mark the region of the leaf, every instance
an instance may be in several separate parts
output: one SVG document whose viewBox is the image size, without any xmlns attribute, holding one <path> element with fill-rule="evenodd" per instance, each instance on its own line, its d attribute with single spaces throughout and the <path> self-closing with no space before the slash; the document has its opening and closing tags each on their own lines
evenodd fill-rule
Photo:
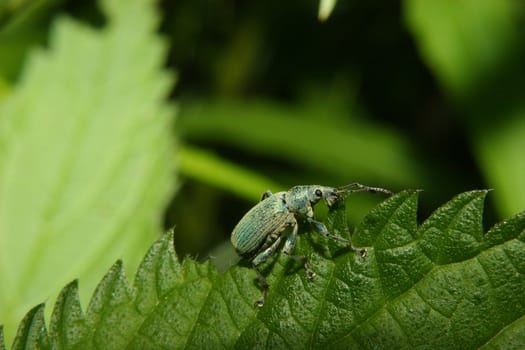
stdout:
<svg viewBox="0 0 525 350">
<path fill-rule="evenodd" d="M 35 52 L 29 59 L 20 82 L 0 104 L 0 277 L 0 315 L 8 340 L 27 308 L 58 293 L 57 287 L 77 277 L 81 279 L 86 298 L 113 261 L 122 256 L 133 270 L 139 263 L 145 244 L 149 245 L 161 232 L 162 213 L 174 189 L 174 147 L 171 129 L 174 110 L 165 102 L 173 83 L 172 75 L 162 70 L 166 52 L 165 44 L 154 34 L 159 20 L 150 1 L 129 1 L 107 0 L 103 3 L 108 25 L 101 29 L 95 29 L 67 18 L 57 18 L 51 30 L 48 49 Z"/>
<path fill-rule="evenodd" d="M 406 0 L 404 5 L 407 22 L 419 43 L 419 47 L 424 57 L 436 73 L 437 77 L 450 92 L 458 96 L 465 96 L 469 91 L 476 90 L 476 85 L 482 82 L 502 61 L 507 62 L 509 50 L 512 51 L 515 44 L 521 40 L 516 26 L 519 16 L 518 4 L 512 1 L 488 0 L 469 0 L 461 1 L 447 0 L 429 3 L 423 0 Z"/>
<path fill-rule="evenodd" d="M 180 171 L 182 175 L 204 182 L 229 191 L 250 200 L 258 200 L 261 195 L 261 188 L 272 189 L 284 188 L 263 176 L 228 161 L 208 152 L 186 145 L 179 149 L 179 161 Z"/>
<path fill-rule="evenodd" d="M 495 194 L 496 203 L 498 204 L 498 212 L 502 217 L 516 212 L 525 207 L 525 185 L 522 180 L 525 178 L 525 159 L 523 156 L 523 149 L 525 149 L 525 104 L 520 109 L 510 111 L 504 115 L 504 111 L 500 114 L 504 122 L 496 125 L 490 128 L 484 128 L 476 133 L 475 137 L 474 148 L 480 167 L 484 174 L 489 185 L 494 188 L 498 189 Z"/>
<path fill-rule="evenodd" d="M 12 347 L 12 350 L 25 349 L 47 349 L 49 346 L 47 332 L 44 319 L 44 304 L 39 304 L 28 312 L 22 321 Z"/>
<path fill-rule="evenodd" d="M 78 281 L 75 280 L 63 288 L 63 289 L 58 297 L 51 317 L 49 333 L 54 348 L 61 349 L 68 349 L 73 347 L 77 339 L 81 338 L 85 333 L 86 325 L 79 300 L 78 299 Z M 67 332 L 63 332 L 61 331 L 67 328 Z"/>
<path fill-rule="evenodd" d="M 85 315 L 79 311 L 76 281 L 65 288 L 56 304 L 48 335 L 41 325 L 30 331 L 28 321 L 22 322 L 19 334 L 27 334 L 27 341 L 47 340 L 52 344 L 75 344 L 66 348 L 145 349 L 213 348 L 238 349 L 280 348 L 381 349 L 406 348 L 433 349 L 522 348 L 525 344 L 525 294 L 525 211 L 500 223 L 484 234 L 481 229 L 482 209 L 487 190 L 462 193 L 437 210 L 418 228 L 416 218 L 418 191 L 404 191 L 387 199 L 369 213 L 353 234 L 353 241 L 368 248 L 368 256 L 362 257 L 313 233 L 301 236 L 296 253 L 308 255 L 317 278 L 309 282 L 302 266 L 282 255 L 263 266 L 270 285 L 269 295 L 263 308 L 256 310 L 253 304 L 260 294 L 253 269 L 237 266 L 219 275 L 208 262 L 201 264 L 187 258 L 179 263 L 174 251 L 172 231 L 168 233 L 153 245 L 138 269 L 133 288 L 127 283 L 120 260 L 113 266 L 99 285 Z M 327 223 L 330 230 L 342 235 L 347 231 L 344 204 L 330 211 Z M 35 318 L 35 309 L 28 313 L 26 320 Z"/>
<path fill-rule="evenodd" d="M 322 21 L 326 21 L 331 14 L 336 4 L 337 0 L 320 0 L 318 15 L 319 20 Z"/>
<path fill-rule="evenodd" d="M 325 105 L 323 111 L 289 107 L 268 101 L 252 101 L 245 103 L 218 100 L 210 102 L 188 102 L 182 110 L 179 126 L 186 139 L 224 142 L 245 152 L 250 152 L 255 155 L 266 155 L 284 161 L 339 176 L 344 181 L 348 181 L 348 173 L 356 182 L 360 179 L 381 183 L 392 183 L 400 186 L 417 184 L 426 178 L 425 171 L 414 160 L 408 141 L 400 135 L 375 125 L 356 121 L 342 122 L 343 117 L 339 118 L 332 116 L 330 122 L 319 122 L 319 118 L 326 119 L 333 111 Z M 349 152 L 340 152 L 341 148 Z"/>
<path fill-rule="evenodd" d="M 476 159 L 489 186 L 498 189 L 495 193 L 496 207 L 503 218 L 525 208 L 525 186 L 522 180 L 525 176 L 525 159 L 522 151 L 525 147 L 525 107 L 522 96 L 524 78 L 521 24 L 522 18 L 519 2 L 512 1 L 488 0 L 441 1 L 405 0 L 405 12 L 408 26 L 412 30 L 422 56 L 444 88 L 445 93 L 453 97 L 464 113 L 456 113 L 470 123 L 467 129 Z"/>
</svg>

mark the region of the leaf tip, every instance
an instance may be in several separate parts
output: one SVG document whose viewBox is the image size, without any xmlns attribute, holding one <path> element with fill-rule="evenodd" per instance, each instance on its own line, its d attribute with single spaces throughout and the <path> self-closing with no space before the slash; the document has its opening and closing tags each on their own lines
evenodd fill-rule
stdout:
<svg viewBox="0 0 525 350">
<path fill-rule="evenodd" d="M 325 22 L 330 16 L 335 6 L 336 2 L 336 0 L 321 0 L 319 4 L 318 16 L 318 20 L 321 22 Z"/>
<path fill-rule="evenodd" d="M 40 303 L 28 311 L 22 320 L 18 328 L 15 338 L 13 342 L 12 349 L 37 347 L 36 344 L 47 344 L 47 331 L 44 318 L 45 303 Z"/>
<path fill-rule="evenodd" d="M 5 343 L 3 333 L 3 325 L 0 324 L 0 350 L 5 350 Z"/>
</svg>

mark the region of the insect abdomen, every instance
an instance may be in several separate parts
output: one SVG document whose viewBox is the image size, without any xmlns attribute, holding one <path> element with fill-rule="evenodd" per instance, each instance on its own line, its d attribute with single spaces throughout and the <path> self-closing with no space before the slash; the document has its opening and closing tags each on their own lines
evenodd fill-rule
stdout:
<svg viewBox="0 0 525 350">
<path fill-rule="evenodd" d="M 290 213 L 287 210 L 280 196 L 274 195 L 261 202 L 254 207 L 241 219 L 232 232 L 231 241 L 238 254 L 246 258 L 250 258 L 259 251 L 266 241 L 269 235 L 278 231 L 287 225 Z"/>
</svg>

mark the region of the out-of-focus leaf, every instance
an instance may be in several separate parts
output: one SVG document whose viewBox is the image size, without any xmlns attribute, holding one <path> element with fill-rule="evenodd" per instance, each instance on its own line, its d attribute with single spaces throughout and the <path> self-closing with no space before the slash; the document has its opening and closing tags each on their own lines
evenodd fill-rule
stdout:
<svg viewBox="0 0 525 350">
<path fill-rule="evenodd" d="M 496 125 L 491 129 L 485 129 L 479 132 L 474 144 L 479 163 L 485 174 L 487 181 L 491 187 L 495 189 L 494 194 L 498 204 L 498 211 L 501 216 L 508 215 L 521 211 L 525 208 L 525 110 L 512 112 L 512 118 L 501 125 Z"/>
<path fill-rule="evenodd" d="M 328 18 L 332 12 L 336 4 L 337 0 L 320 0 L 319 8 L 318 17 L 320 21 L 324 21 L 328 19 Z"/>
<path fill-rule="evenodd" d="M 20 0 L 18 1 L 8 1 L 3 4 L 0 0 L 0 79 L 4 78 L 14 81 L 20 72 L 26 56 L 34 44 L 45 42 L 47 29 L 47 16 L 50 10 L 64 0 L 38 0 L 34 1 Z"/>
<path fill-rule="evenodd" d="M 187 103 L 181 111 L 179 126 L 183 134 L 190 139 L 216 141 L 235 146 L 244 151 L 271 156 L 295 164 L 304 165 L 314 169 L 337 175 L 345 181 L 359 181 L 369 184 L 376 182 L 381 185 L 390 184 L 397 186 L 424 187 L 421 182 L 426 180 L 422 170 L 415 162 L 408 142 L 401 136 L 385 128 L 355 121 L 346 123 L 330 117 L 326 123 L 319 123 L 319 118 L 302 117 L 308 111 L 284 106 L 266 101 L 253 101 L 248 103 L 233 102 Z"/>
<path fill-rule="evenodd" d="M 467 123 L 473 150 L 489 186 L 495 189 L 494 195 L 499 213 L 504 217 L 525 209 L 525 158 L 523 154 L 525 147 L 525 104 L 523 100 L 522 92 L 525 88 L 524 80 L 523 55 L 517 48 L 522 46 L 523 38 L 518 29 L 523 11 L 520 2 L 509 0 L 467 0 L 463 1 L 447 0 L 441 1 L 405 0 L 405 9 L 407 21 L 418 42 L 419 49 L 448 94 L 455 98 Z"/>
<path fill-rule="evenodd" d="M 65 18 L 56 21 L 51 32 L 49 49 L 40 51 L 31 56 L 20 82 L 0 104 L 0 277 L 0 323 L 4 323 L 7 340 L 27 308 L 39 301 L 48 300 L 64 282 L 79 277 L 87 293 L 94 288 L 100 277 L 116 258 L 124 257 L 131 267 L 136 266 L 146 245 L 160 233 L 162 213 L 175 185 L 174 148 L 172 131 L 173 109 L 164 102 L 173 84 L 173 76 L 161 70 L 166 50 L 163 42 L 153 33 L 159 21 L 151 1 L 129 1 L 107 0 L 103 3 L 109 24 L 100 31 Z"/>
<path fill-rule="evenodd" d="M 283 186 L 277 184 L 271 180 L 265 177 L 219 157 L 210 152 L 201 150 L 187 145 L 178 149 L 179 165 L 181 174 L 188 177 L 231 192 L 248 200 L 258 200 L 265 189 L 283 189 Z"/>
<path fill-rule="evenodd" d="M 518 40 L 516 23 L 519 13 L 519 2 L 508 0 L 465 0 L 461 1 L 449 0 L 436 1 L 416 0 L 405 0 L 405 11 L 407 22 L 418 41 L 419 49 L 445 88 L 457 96 L 465 96 L 470 92 L 477 89 L 476 83 L 492 74 L 494 68 L 507 60 L 506 56 Z"/>
<path fill-rule="evenodd" d="M 9 86 L 8 82 L 0 77 L 0 101 L 7 96 L 10 90 L 10 86 Z"/>
</svg>

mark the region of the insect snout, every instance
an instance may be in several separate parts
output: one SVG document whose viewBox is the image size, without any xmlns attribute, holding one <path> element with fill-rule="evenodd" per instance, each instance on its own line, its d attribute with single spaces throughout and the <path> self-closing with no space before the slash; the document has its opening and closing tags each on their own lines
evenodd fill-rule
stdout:
<svg viewBox="0 0 525 350">
<path fill-rule="evenodd" d="M 327 191 L 325 194 L 325 198 L 326 202 L 329 207 L 333 206 L 335 202 L 336 202 L 340 199 L 340 195 L 335 191 L 331 190 L 333 191 Z"/>
</svg>

